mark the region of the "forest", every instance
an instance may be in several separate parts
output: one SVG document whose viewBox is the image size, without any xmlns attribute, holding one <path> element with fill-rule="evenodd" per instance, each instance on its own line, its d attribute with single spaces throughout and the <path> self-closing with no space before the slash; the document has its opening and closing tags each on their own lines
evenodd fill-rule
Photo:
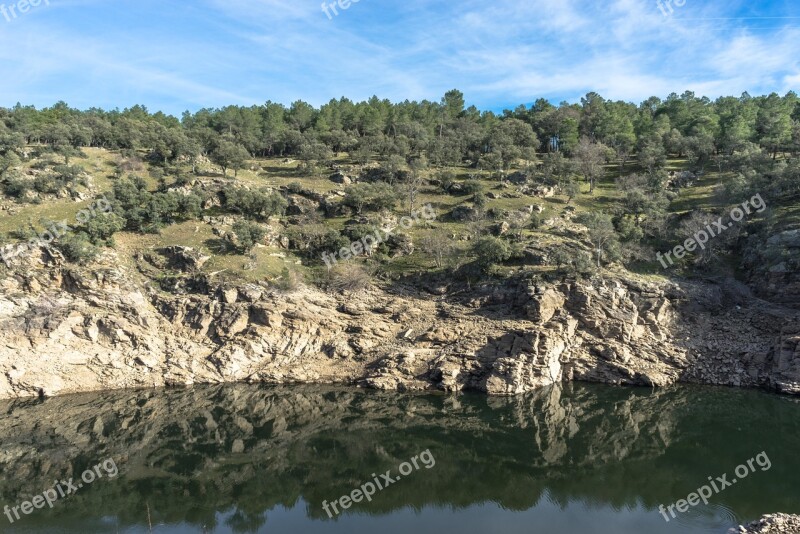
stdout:
<svg viewBox="0 0 800 534">
<path fill-rule="evenodd" d="M 221 212 L 239 216 L 230 234 L 232 251 L 246 254 L 269 237 L 269 221 L 281 220 L 278 242 L 309 264 L 320 267 L 322 254 L 333 253 L 360 239 L 388 213 L 409 213 L 426 201 L 438 209 L 445 224 L 420 230 L 419 240 L 400 234 L 368 258 L 383 267 L 399 256 L 424 253 L 414 268 L 458 270 L 468 264 L 489 273 L 493 266 L 530 260 L 532 239 L 542 245 L 541 232 L 568 237 L 548 248 L 537 263 L 576 273 L 587 273 L 615 261 L 631 267 L 653 264 L 658 247 L 669 247 L 707 224 L 728 206 L 740 204 L 758 193 L 771 209 L 742 232 L 733 232 L 692 257 L 686 268 L 717 268 L 744 253 L 742 248 L 752 236 L 792 222 L 800 178 L 800 101 L 795 93 L 709 99 L 690 92 L 650 98 L 640 104 L 609 100 L 589 92 L 579 103 L 554 105 L 543 99 L 498 114 L 466 106 L 464 94 L 452 89 L 439 101 L 394 103 L 374 97 L 364 102 L 335 98 L 318 109 L 305 102 L 200 110 L 178 118 L 138 106 L 123 110 L 75 110 L 62 102 L 44 109 L 20 105 L 0 111 L 0 184 L 5 197 L 18 204 L 37 203 L 75 194 L 75 187 L 86 186 L 85 151 L 92 148 L 115 154 L 109 191 L 115 206 L 113 214 L 87 222 L 77 234 L 67 236 L 58 243 L 69 259 L 81 262 L 95 256 L 98 247 L 113 245 L 116 232 L 158 233 L 166 226 Z M 312 179 L 331 176 L 343 186 L 339 199 L 321 199 Z M 585 235 L 577 236 L 543 224 L 550 217 L 562 217 L 585 228 Z M 38 226 L 29 220 L 8 232 L 4 241 L 29 239 Z M 231 181 L 215 192 L 197 180 L 212 175 Z M 318 202 L 311 210 L 297 208 L 297 196 Z M 546 200 L 541 206 L 512 201 L 521 197 Z M 702 198 L 691 198 L 705 180 Z M 240 172 L 255 172 L 254 180 L 241 178 Z M 517 207 L 529 207 L 521 221 Z M 268 162 L 289 164 L 277 168 Z"/>
</svg>

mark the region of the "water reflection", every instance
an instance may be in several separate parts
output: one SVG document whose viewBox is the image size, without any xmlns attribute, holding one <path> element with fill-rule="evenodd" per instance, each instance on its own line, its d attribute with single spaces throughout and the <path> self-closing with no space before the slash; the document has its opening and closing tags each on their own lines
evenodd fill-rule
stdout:
<svg viewBox="0 0 800 534">
<path fill-rule="evenodd" d="M 800 513 L 800 490 L 795 482 L 800 466 L 800 406 L 796 401 L 759 392 L 687 387 L 658 390 L 569 385 L 510 399 L 463 396 L 403 395 L 348 389 L 226 386 L 167 391 L 118 392 L 4 403 L 0 423 L 0 506 L 16 504 L 106 458 L 114 458 L 121 472 L 114 481 L 99 481 L 49 510 L 38 510 L 11 526 L 0 516 L 0 525 L 11 532 L 148 532 L 148 513 L 155 532 L 356 532 L 379 529 L 382 533 L 395 532 L 722 532 L 737 522 L 774 512 Z M 687 496 L 711 476 L 728 472 L 765 449 L 774 467 L 715 497 L 711 504 L 667 525 L 655 509 Z M 383 473 L 429 448 L 435 456 L 436 467 L 422 470 L 378 493 L 371 502 L 356 503 L 337 520 L 330 520 L 320 504 L 351 492 L 376 473 Z"/>
</svg>

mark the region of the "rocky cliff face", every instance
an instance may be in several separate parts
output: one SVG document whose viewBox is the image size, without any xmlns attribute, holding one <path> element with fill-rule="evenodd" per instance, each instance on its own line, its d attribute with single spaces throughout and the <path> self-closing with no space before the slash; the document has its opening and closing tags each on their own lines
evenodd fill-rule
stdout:
<svg viewBox="0 0 800 534">
<path fill-rule="evenodd" d="M 288 293 L 255 285 L 235 286 L 214 283 L 204 275 L 187 272 L 182 294 L 160 292 L 142 273 L 121 267 L 112 252 L 90 268 L 69 267 L 54 251 L 43 249 L 7 268 L 0 289 L 0 397 L 47 395 L 92 390 L 243 381 L 274 383 L 347 383 L 388 390 L 478 390 L 494 395 L 513 395 L 565 380 L 660 386 L 680 381 L 769 388 L 788 393 L 800 393 L 800 322 L 797 312 L 756 299 L 740 284 L 641 282 L 624 275 L 593 282 L 570 282 L 554 285 L 521 283 L 481 287 L 454 295 L 436 295 L 402 287 L 333 296 L 307 287 Z"/>
</svg>

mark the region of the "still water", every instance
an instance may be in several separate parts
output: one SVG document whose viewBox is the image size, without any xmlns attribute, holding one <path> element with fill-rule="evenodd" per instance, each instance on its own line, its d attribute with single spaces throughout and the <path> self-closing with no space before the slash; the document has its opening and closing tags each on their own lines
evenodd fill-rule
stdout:
<svg viewBox="0 0 800 534">
<path fill-rule="evenodd" d="M 114 469 L 95 468 L 92 483 L 27 515 L 0 515 L 0 533 L 367 533 L 473 533 L 612 534 L 725 533 L 729 527 L 775 512 L 800 513 L 800 400 L 760 392 L 684 386 L 661 390 L 616 388 L 596 385 L 568 385 L 548 388 L 520 398 L 502 399 L 476 395 L 412 395 L 337 388 L 273 388 L 239 385 L 185 389 L 84 394 L 52 399 L 0 402 L 0 506 L 16 506 L 101 464 Z M 736 467 L 763 452 L 771 463 L 767 471 L 755 463 L 755 472 L 668 523 L 657 509 L 685 498 L 716 476 L 734 477 Z M 321 504 L 335 502 L 390 470 L 394 478 L 403 462 L 406 476 L 354 504 L 332 519 Z"/>
</svg>

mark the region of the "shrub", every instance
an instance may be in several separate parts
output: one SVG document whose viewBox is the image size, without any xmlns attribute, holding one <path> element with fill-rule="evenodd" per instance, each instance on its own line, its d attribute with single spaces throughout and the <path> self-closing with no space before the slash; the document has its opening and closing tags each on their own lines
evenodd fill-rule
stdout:
<svg viewBox="0 0 800 534">
<path fill-rule="evenodd" d="M 478 180 L 472 179 L 468 179 L 463 184 L 463 192 L 468 195 L 474 195 L 483 192 L 483 184 Z"/>
<path fill-rule="evenodd" d="M 289 203 L 280 194 L 263 190 L 257 191 L 249 190 L 241 188 L 235 188 L 225 192 L 225 205 L 227 209 L 237 212 L 247 217 L 265 220 L 276 215 L 283 215 Z"/>
<path fill-rule="evenodd" d="M 6 173 L 3 182 L 3 190 L 6 195 L 18 199 L 24 196 L 31 188 L 31 182 L 19 174 L 14 172 L 10 173 Z"/>
<path fill-rule="evenodd" d="M 511 247 L 504 239 L 488 236 L 479 239 L 475 242 L 472 248 L 473 255 L 475 255 L 477 263 L 485 269 L 495 264 L 501 263 L 511 258 L 513 252 Z"/>
<path fill-rule="evenodd" d="M 33 189 L 38 192 L 44 194 L 55 194 L 60 190 L 63 184 L 58 181 L 55 176 L 48 174 L 40 174 L 33 180 Z"/>
<path fill-rule="evenodd" d="M 122 217 L 114 213 L 108 213 L 95 216 L 89 219 L 82 227 L 82 229 L 94 245 L 113 245 L 113 235 L 126 227 L 126 221 Z"/>
<path fill-rule="evenodd" d="M 336 291 L 356 291 L 365 289 L 370 285 L 372 277 L 363 265 L 355 263 L 338 263 L 331 268 L 327 273 L 326 284 L 329 289 Z"/>
<path fill-rule="evenodd" d="M 240 220 L 233 224 L 233 231 L 237 238 L 239 246 L 245 253 L 248 252 L 254 248 L 256 244 L 260 243 L 266 235 L 264 228 L 257 224 L 246 220 Z"/>
<path fill-rule="evenodd" d="M 386 209 L 392 209 L 398 203 L 398 195 L 395 189 L 389 185 L 384 183 L 359 183 L 347 187 L 345 191 L 346 195 L 342 203 L 351 208 L 359 215 L 363 210 L 374 211 L 380 211 Z"/>
<path fill-rule="evenodd" d="M 487 203 L 487 197 L 481 192 L 477 192 L 479 193 L 475 193 L 472 199 L 475 208 L 482 210 L 486 207 Z"/>
<path fill-rule="evenodd" d="M 287 185 L 287 189 L 289 193 L 296 194 L 301 194 L 304 189 L 302 183 L 295 181 Z"/>
<path fill-rule="evenodd" d="M 333 254 L 345 247 L 349 247 L 350 243 L 349 239 L 341 234 L 338 230 L 322 225 L 307 225 L 288 228 L 284 234 L 289 240 L 289 246 L 294 250 L 302 252 L 306 257 L 313 258 L 321 258 L 323 253 Z"/>
<path fill-rule="evenodd" d="M 64 255 L 67 260 L 74 263 L 83 264 L 93 259 L 98 254 L 98 250 L 90 241 L 88 237 L 85 233 L 80 232 L 73 234 L 68 234 L 59 239 L 56 246 Z"/>
</svg>

